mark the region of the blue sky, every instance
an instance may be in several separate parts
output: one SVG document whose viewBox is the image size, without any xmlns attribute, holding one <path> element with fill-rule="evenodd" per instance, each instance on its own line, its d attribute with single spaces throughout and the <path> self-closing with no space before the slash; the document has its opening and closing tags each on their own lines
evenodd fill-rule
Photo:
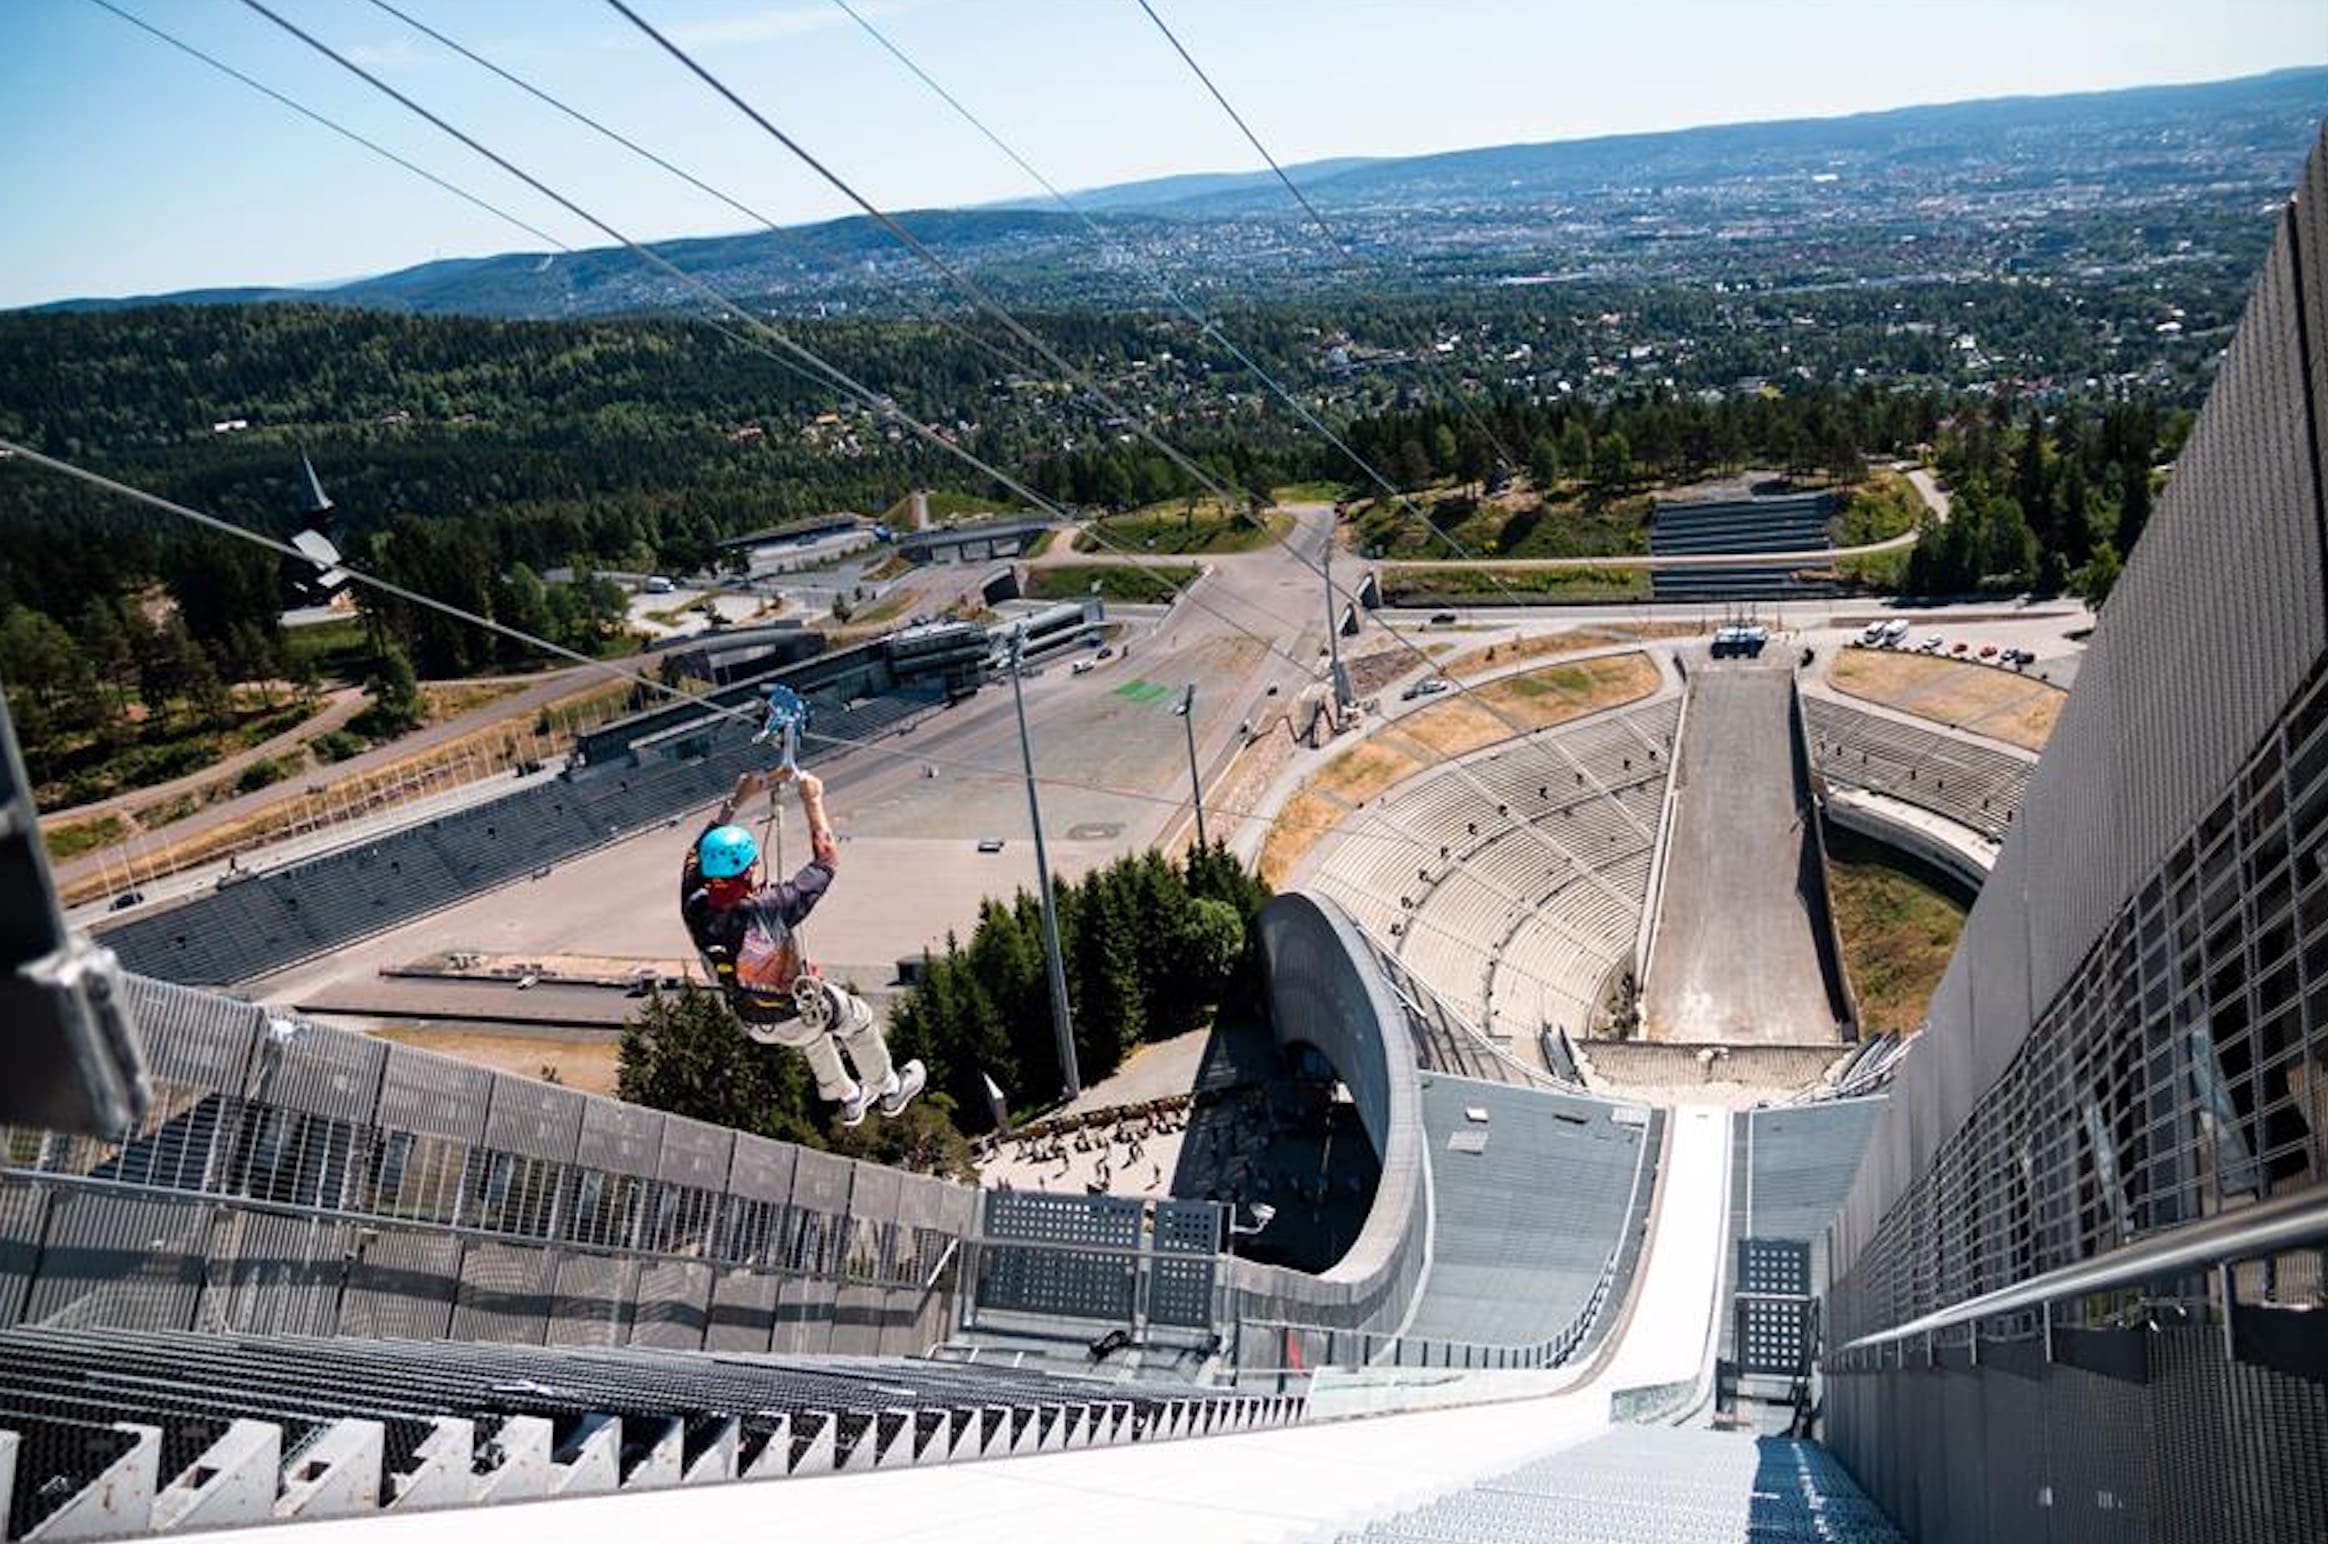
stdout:
<svg viewBox="0 0 2328 1544">
<path fill-rule="evenodd" d="M 1416 152 L 2017 94 L 2221 78 L 2328 59 L 2322 0 L 2107 0 L 1589 0 L 1151 0 L 1282 161 Z M 0 0 L 0 307 L 63 297 L 347 278 L 445 257 L 539 248 L 540 243 L 334 136 L 82 0 Z M 1255 169 L 1255 156 L 1131 0 L 861 0 L 859 8 L 1059 184 L 1072 188 L 1180 172 Z M 632 0 L 638 10 L 887 208 L 985 202 L 1036 191 L 827 0 Z M 598 0 L 395 0 L 400 7 L 788 223 L 847 212 L 836 196 Z M 594 139 L 362 0 L 267 1 L 632 234 L 652 238 L 738 230 L 735 213 Z M 114 1 L 579 247 L 603 239 L 232 0 Z"/>
</svg>

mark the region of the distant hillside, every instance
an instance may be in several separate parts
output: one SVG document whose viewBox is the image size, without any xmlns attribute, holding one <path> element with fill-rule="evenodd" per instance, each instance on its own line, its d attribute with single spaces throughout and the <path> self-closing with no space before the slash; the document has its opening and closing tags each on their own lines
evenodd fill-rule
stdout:
<svg viewBox="0 0 2328 1544">
<path fill-rule="evenodd" d="M 1622 282 L 1703 280 L 1712 261 L 1734 268 L 1739 234 L 1779 244 L 1762 256 L 1785 284 L 1878 280 L 1903 251 L 1916 255 L 1911 272 L 1986 271 L 2076 249 L 2105 266 L 2126 259 L 2111 228 L 2157 230 L 2161 206 L 2201 233 L 2292 180 L 2328 101 L 2328 67 L 2304 67 L 2235 81 L 1914 107 L 1847 117 L 1743 124 L 1375 160 L 1340 158 L 1288 169 L 1375 267 L 1368 281 L 1418 287 L 1556 272 Z M 544 319 L 701 309 L 684 285 L 614 248 L 442 261 L 346 284 L 292 289 L 219 289 L 129 300 L 73 300 L 40 309 L 91 310 L 159 303 L 319 302 L 419 313 Z M 1084 191 L 1077 201 L 1200 286 L 1232 271 L 1256 300 L 1300 291 L 1333 267 L 1271 173 L 1175 175 Z M 875 222 L 859 217 L 788 230 L 660 242 L 660 255 L 725 294 L 795 316 L 867 308 L 895 313 L 900 284 L 926 296 L 936 284 Z M 972 210 L 907 212 L 898 218 L 943 257 L 1017 303 L 1065 310 L 1153 305 L 1154 296 L 1088 243 L 1077 219 L 1032 201 Z M 1798 234 L 1814 226 L 1825 244 L 1819 267 L 1798 270 L 1783 255 Z M 2004 222 L 2003 248 L 1975 252 L 1963 243 Z"/>
</svg>

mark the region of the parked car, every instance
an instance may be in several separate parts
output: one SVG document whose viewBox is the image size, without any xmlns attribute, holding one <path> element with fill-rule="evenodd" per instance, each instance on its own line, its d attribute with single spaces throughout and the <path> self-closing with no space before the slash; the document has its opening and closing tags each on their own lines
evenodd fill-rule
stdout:
<svg viewBox="0 0 2328 1544">
<path fill-rule="evenodd" d="M 1949 652 L 1953 655 L 1963 655 L 1967 653 L 1970 647 L 1969 642 L 1961 640 L 1950 646 Z"/>
<path fill-rule="evenodd" d="M 1113 657 L 1115 652 L 1112 646 L 1102 646 L 1093 657 L 1096 660 L 1103 660 Z"/>
<path fill-rule="evenodd" d="M 1995 658 L 1999 651 L 1997 645 L 1990 643 L 1982 646 L 1978 651 L 1979 657 L 1985 660 Z"/>
<path fill-rule="evenodd" d="M 991 854 L 1003 852 L 1005 845 L 1004 839 L 997 837 L 988 837 L 979 840 L 977 844 L 977 851 L 983 854 Z"/>
<path fill-rule="evenodd" d="M 1433 614 L 1429 619 L 1431 625 L 1442 626 L 1454 625 L 1457 621 L 1457 615 L 1450 611 L 1442 611 Z"/>
<path fill-rule="evenodd" d="M 1071 668 L 1071 674 L 1079 676 L 1090 673 L 1096 668 L 1096 661 L 1089 659 L 1075 661 Z"/>
<path fill-rule="evenodd" d="M 1412 700 L 1445 692 L 1451 689 L 1450 683 L 1444 677 L 1428 676 L 1410 685 L 1402 694 L 1402 700 Z"/>
<path fill-rule="evenodd" d="M 120 894 L 111 901 L 108 910 L 116 912 L 126 910 L 143 903 L 145 899 L 141 891 L 133 889 Z"/>
</svg>

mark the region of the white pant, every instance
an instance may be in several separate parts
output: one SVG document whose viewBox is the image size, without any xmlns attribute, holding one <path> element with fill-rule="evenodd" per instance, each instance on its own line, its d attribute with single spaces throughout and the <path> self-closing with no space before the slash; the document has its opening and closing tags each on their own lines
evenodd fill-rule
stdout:
<svg viewBox="0 0 2328 1544">
<path fill-rule="evenodd" d="M 834 1103 L 857 1093 L 859 1080 L 876 1091 L 888 1087 L 894 1069 L 876 1018 L 870 1006 L 858 995 L 827 983 L 824 989 L 834 998 L 836 1011 L 831 1029 L 812 1029 L 798 1017 L 767 1024 L 746 1024 L 747 1031 L 755 1040 L 796 1050 L 806 1059 L 816 1080 L 820 1097 Z M 857 1074 L 853 1080 L 842 1056 L 844 1049 Z"/>
</svg>

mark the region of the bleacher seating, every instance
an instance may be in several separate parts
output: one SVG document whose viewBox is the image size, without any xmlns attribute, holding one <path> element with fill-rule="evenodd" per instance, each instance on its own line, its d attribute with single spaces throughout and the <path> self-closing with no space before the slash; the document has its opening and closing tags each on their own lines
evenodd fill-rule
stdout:
<svg viewBox="0 0 2328 1544">
<path fill-rule="evenodd" d="M 1803 700 L 1814 762 L 1822 777 L 1890 796 L 1940 815 L 2000 842 L 2010 829 L 2035 766 L 2035 759 L 1924 729 L 1807 693 Z"/>
<path fill-rule="evenodd" d="M 479 891 L 590 851 L 622 833 L 651 827 L 717 799 L 747 767 L 768 764 L 768 749 L 751 744 L 751 727 L 723 720 L 707 731 L 709 753 L 699 757 L 584 770 L 569 778 L 533 785 L 418 825 L 243 880 L 213 893 L 100 931 L 128 969 L 186 984 L 225 985 L 246 981 L 452 904 Z M 809 764 L 842 750 L 831 740 L 860 740 L 891 731 L 903 720 L 932 707 L 937 699 L 924 692 L 820 710 L 800 759 Z M 521 831 L 524 840 L 504 840 L 501 833 Z"/>
<path fill-rule="evenodd" d="M 1555 1336 L 1587 1307 L 1632 1228 L 1640 1226 L 1650 1193 L 1643 1158 L 1653 1135 L 1647 1113 L 1593 1099 L 1440 1076 L 1425 1077 L 1420 1104 L 1430 1145 L 1434 1196 L 1432 1262 L 1424 1293 L 1408 1326 L 1409 1337 L 1505 1345 L 1529 1344 Z"/>
<path fill-rule="evenodd" d="M 1810 552 L 1827 548 L 1834 507 L 1831 494 L 1814 493 L 1775 497 L 1719 499 L 1658 504 L 1651 527 L 1651 553 L 1662 556 Z M 1798 565 L 1742 564 L 1653 569 L 1653 594 L 1658 601 L 1699 601 L 1777 599 L 1837 593 L 1840 587 L 1831 579 L 1805 576 Z"/>
<path fill-rule="evenodd" d="M 1390 791 L 1324 860 L 1310 883 L 1332 896 L 1458 1014 L 1493 1038 L 1532 1037 L 1546 1023 L 1576 1035 L 1585 1029 L 1613 969 L 1630 960 L 1658 833 L 1678 704 L 1670 699 L 1546 731 L 1467 762 L 1463 774 L 1440 767 Z"/>
<path fill-rule="evenodd" d="M 1298 1418 L 1300 1402 L 1185 1385 L 1090 1379 L 1009 1367 L 889 1358 L 732 1357 L 638 1349 L 583 1349 L 22 1327 L 0 1332 L 9 1377 L 0 1395 L 0 1431 L 17 1435 L 12 1493 L 0 1466 L 0 1537 L 89 1537 L 411 1508 L 913 1465 L 1231 1431 Z M 149 1440 L 152 1462 L 114 1467 Z"/>
</svg>

